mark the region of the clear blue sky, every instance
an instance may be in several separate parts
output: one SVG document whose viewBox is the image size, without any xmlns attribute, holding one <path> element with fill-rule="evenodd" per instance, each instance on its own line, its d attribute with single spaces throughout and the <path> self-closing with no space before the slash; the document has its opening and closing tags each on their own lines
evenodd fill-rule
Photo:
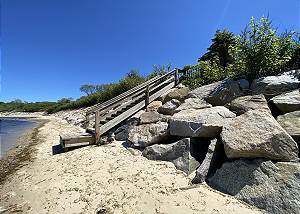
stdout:
<svg viewBox="0 0 300 214">
<path fill-rule="evenodd" d="M 131 69 L 138 69 L 141 73 L 146 74 L 150 72 L 153 64 L 165 64 L 170 63 L 175 67 L 181 67 L 186 64 L 192 64 L 196 62 L 198 57 L 205 52 L 216 30 L 225 28 L 238 34 L 249 21 L 251 16 L 259 18 L 264 15 L 269 15 L 279 30 L 292 29 L 300 30 L 300 5 L 299 0 L 168 0 L 7 0 L 1 0 L 1 82 L 0 101 L 9 101 L 17 98 L 28 101 L 57 100 L 63 97 L 70 97 L 77 98 L 83 95 L 79 90 L 80 85 L 87 83 L 107 83 L 117 81 Z"/>
</svg>

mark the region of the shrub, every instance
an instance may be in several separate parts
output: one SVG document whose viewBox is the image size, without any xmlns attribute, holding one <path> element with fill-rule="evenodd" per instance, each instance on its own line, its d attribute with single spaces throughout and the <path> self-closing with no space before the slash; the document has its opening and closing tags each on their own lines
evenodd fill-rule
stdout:
<svg viewBox="0 0 300 214">
<path fill-rule="evenodd" d="M 198 59 L 198 64 L 192 66 L 188 65 L 181 71 L 188 74 L 190 70 L 194 72 L 184 83 L 192 88 L 198 87 L 207 84 L 226 78 L 245 78 L 252 79 L 264 76 L 277 74 L 288 69 L 300 66 L 300 36 L 292 31 L 282 34 L 278 34 L 276 29 L 273 27 L 269 18 L 263 17 L 257 21 L 252 17 L 249 24 L 242 33 L 236 36 L 232 33 L 226 30 L 222 31 L 217 31 L 212 41 L 212 45 L 208 48 L 208 52 Z"/>
</svg>

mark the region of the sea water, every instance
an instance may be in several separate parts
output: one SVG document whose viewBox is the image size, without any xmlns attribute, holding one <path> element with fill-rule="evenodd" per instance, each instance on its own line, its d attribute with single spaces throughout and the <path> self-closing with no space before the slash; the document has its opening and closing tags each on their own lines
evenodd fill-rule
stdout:
<svg viewBox="0 0 300 214">
<path fill-rule="evenodd" d="M 15 147 L 17 139 L 23 134 L 30 129 L 32 129 L 36 124 L 37 123 L 29 120 L 17 118 L 0 118 L 0 158 L 1 158 L 11 149 Z"/>
</svg>

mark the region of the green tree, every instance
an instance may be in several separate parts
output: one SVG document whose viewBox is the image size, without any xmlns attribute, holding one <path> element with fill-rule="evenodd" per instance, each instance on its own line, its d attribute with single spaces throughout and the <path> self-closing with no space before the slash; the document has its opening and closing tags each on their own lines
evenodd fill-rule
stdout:
<svg viewBox="0 0 300 214">
<path fill-rule="evenodd" d="M 210 47 L 208 48 L 208 52 L 198 59 L 198 62 L 211 60 L 215 60 L 218 56 L 220 67 L 221 65 L 224 69 L 230 62 L 231 64 L 233 60 L 230 55 L 229 50 L 230 46 L 235 45 L 236 45 L 236 39 L 233 33 L 228 31 L 229 30 L 224 30 L 222 31 L 218 30 L 215 34 L 214 38 L 212 39 L 212 43 Z"/>
<path fill-rule="evenodd" d="M 91 95 L 91 94 L 96 92 L 96 87 L 94 85 L 84 84 L 86 85 L 82 85 L 80 88 L 80 91 L 86 93 L 87 95 Z"/>
</svg>

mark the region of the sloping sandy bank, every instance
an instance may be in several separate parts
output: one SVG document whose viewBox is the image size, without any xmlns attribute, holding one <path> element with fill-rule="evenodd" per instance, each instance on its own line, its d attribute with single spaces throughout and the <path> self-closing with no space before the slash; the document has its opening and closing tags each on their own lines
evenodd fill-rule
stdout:
<svg viewBox="0 0 300 214">
<path fill-rule="evenodd" d="M 76 127 L 68 125 L 65 121 L 52 117 L 41 117 L 51 120 L 39 129 L 38 138 L 40 142 L 36 147 L 35 159 L 28 165 L 22 167 L 7 179 L 0 189 L 0 208 L 7 209 L 9 213 L 15 211 L 26 213 L 95 213 L 100 210 L 104 213 L 220 213 L 261 213 L 259 211 L 238 201 L 232 197 L 221 194 L 204 185 L 196 186 L 189 186 L 189 179 L 181 172 L 175 169 L 173 164 L 166 162 L 151 161 L 141 156 L 135 156 L 119 144 L 111 144 L 99 147 L 93 146 L 82 148 L 59 154 L 53 155 L 53 147 L 59 143 L 59 133 L 67 131 L 81 131 Z"/>
</svg>

